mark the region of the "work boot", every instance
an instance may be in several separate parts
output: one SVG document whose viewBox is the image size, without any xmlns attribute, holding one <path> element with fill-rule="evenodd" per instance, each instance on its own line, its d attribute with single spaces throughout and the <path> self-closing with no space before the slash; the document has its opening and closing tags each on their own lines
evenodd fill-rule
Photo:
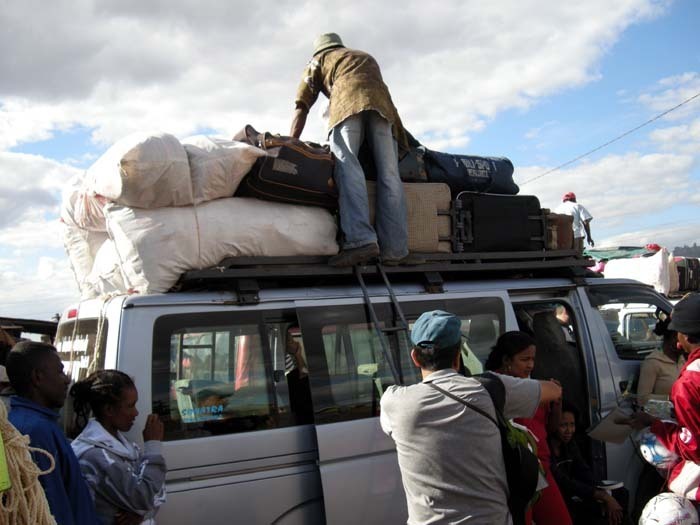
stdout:
<svg viewBox="0 0 700 525">
<path fill-rule="evenodd" d="M 379 248 L 377 243 L 369 243 L 369 244 L 354 248 L 342 250 L 341 252 L 329 259 L 328 264 L 334 267 L 348 267 L 365 263 L 379 256 Z"/>
<path fill-rule="evenodd" d="M 405 256 L 401 258 L 382 258 L 382 264 L 386 266 L 397 266 L 399 265 L 414 266 L 426 263 L 426 259 L 414 253 L 410 253 Z"/>
</svg>

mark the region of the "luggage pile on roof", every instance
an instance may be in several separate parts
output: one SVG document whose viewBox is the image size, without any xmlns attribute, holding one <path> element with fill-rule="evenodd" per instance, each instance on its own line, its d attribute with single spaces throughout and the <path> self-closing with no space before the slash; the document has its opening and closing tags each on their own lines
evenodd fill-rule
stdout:
<svg viewBox="0 0 700 525">
<path fill-rule="evenodd" d="M 180 141 L 172 135 L 161 133 L 152 134 L 136 133 L 117 142 L 81 176 L 74 179 L 64 192 L 60 216 L 64 226 L 64 244 L 83 299 L 117 292 L 159 293 L 169 290 L 184 271 L 214 266 L 225 257 L 258 256 L 332 255 L 338 252 L 336 222 L 330 212 L 322 208 L 263 201 L 251 198 L 233 197 L 241 181 L 258 159 L 269 153 L 248 143 L 198 136 Z"/>
<path fill-rule="evenodd" d="M 117 142 L 81 176 L 74 179 L 64 193 L 61 216 L 64 227 L 64 242 L 83 300 L 116 292 L 159 293 L 170 290 L 185 271 L 214 267 L 223 260 L 238 257 L 332 256 L 338 252 L 338 227 L 333 213 L 338 207 L 338 197 L 333 178 L 333 158 L 327 148 L 288 137 L 258 132 L 248 126 L 229 141 L 199 135 L 182 141 L 166 133 L 136 133 Z M 513 181 L 513 164 L 502 157 L 479 157 L 433 152 L 414 141 L 410 152 L 399 163 L 408 208 L 408 249 L 414 253 L 442 254 L 496 252 L 535 252 L 536 257 L 549 250 L 572 250 L 571 217 L 552 214 L 541 208 L 537 197 L 517 195 L 519 188 Z M 375 187 L 371 162 L 365 165 L 371 222 L 374 216 Z M 372 157 L 360 154 L 365 163 Z"/>
</svg>

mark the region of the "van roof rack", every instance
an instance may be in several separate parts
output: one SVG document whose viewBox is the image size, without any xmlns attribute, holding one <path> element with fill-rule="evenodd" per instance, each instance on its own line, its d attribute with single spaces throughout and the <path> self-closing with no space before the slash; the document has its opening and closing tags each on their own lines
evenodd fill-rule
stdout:
<svg viewBox="0 0 700 525">
<path fill-rule="evenodd" d="M 386 274 L 430 274 L 430 280 L 435 280 L 435 274 L 466 274 L 490 272 L 516 274 L 527 272 L 555 271 L 575 276 L 584 276 L 587 267 L 593 266 L 594 261 L 583 257 L 581 253 L 575 250 L 540 251 L 419 254 L 426 260 L 424 264 L 412 266 L 382 266 Z M 354 276 L 353 267 L 336 268 L 328 265 L 328 256 L 295 256 L 293 257 L 234 257 L 225 259 L 215 266 L 210 268 L 188 271 L 183 274 L 178 284 L 178 288 L 187 288 L 208 283 L 241 279 L 301 279 L 334 277 L 341 281 Z M 362 273 L 366 275 L 379 274 L 376 264 L 362 265 Z"/>
</svg>

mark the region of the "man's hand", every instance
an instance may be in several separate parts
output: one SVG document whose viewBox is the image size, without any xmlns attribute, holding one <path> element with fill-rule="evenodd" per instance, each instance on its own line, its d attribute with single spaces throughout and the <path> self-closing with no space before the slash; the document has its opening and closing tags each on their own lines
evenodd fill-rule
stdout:
<svg viewBox="0 0 700 525">
<path fill-rule="evenodd" d="M 149 441 L 162 441 L 164 436 L 164 426 L 157 414 L 149 414 L 147 418 L 146 424 L 143 432 L 143 436 L 144 442 Z"/>
<path fill-rule="evenodd" d="M 120 511 L 115 516 L 115 525 L 138 525 L 143 522 L 143 516 L 133 513 L 126 511 Z"/>
<path fill-rule="evenodd" d="M 615 420 L 615 424 L 625 424 L 630 426 L 636 430 L 640 430 L 647 427 L 651 426 L 652 423 L 658 419 L 643 411 L 635 412 L 626 418 L 619 418 Z"/>
<path fill-rule="evenodd" d="M 555 382 L 551 381 L 539 381 L 541 386 L 541 396 L 540 403 L 548 403 L 554 401 L 560 400 L 562 396 L 562 389 L 560 385 Z"/>
<path fill-rule="evenodd" d="M 610 495 L 606 493 L 606 497 L 604 501 L 606 508 L 606 512 L 608 519 L 609 525 L 619 525 L 622 523 L 623 515 L 623 510 L 619 503 Z"/>
</svg>

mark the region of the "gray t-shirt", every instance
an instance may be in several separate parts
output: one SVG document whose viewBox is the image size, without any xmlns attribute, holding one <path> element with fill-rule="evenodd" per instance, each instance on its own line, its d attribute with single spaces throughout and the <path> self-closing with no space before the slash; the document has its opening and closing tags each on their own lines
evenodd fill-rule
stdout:
<svg viewBox="0 0 700 525">
<path fill-rule="evenodd" d="M 409 386 L 390 386 L 381 398 L 381 427 L 395 441 L 400 469 L 407 500 L 409 524 L 510 524 L 511 520 L 507 505 L 508 488 L 499 431 L 494 423 L 475 411 L 423 383 Z M 505 387 L 506 395 L 504 414 L 506 418 L 532 417 L 539 405 L 541 389 L 538 381 L 499 375 Z M 495 409 L 488 393 L 476 379 L 464 377 L 450 368 L 433 373 L 426 379 L 475 405 L 495 417 Z"/>
</svg>

